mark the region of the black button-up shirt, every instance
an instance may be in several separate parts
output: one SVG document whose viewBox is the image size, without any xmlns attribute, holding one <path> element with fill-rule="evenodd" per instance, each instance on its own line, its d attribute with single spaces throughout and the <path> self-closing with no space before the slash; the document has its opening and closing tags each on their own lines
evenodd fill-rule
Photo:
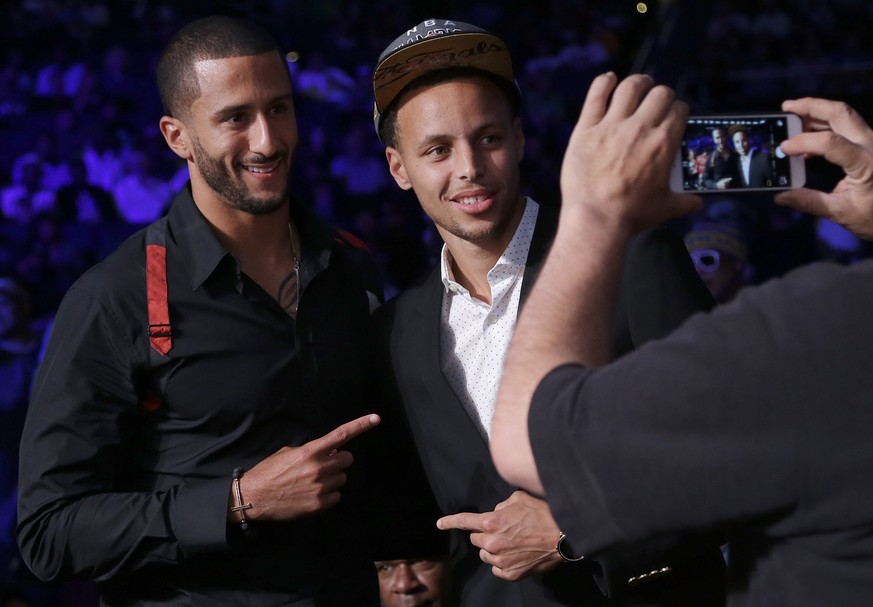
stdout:
<svg viewBox="0 0 873 607">
<path fill-rule="evenodd" d="M 336 233 L 296 209 L 294 214 L 303 242 L 301 298 L 296 322 L 248 276 L 218 241 L 185 188 L 173 202 L 166 230 L 168 289 L 173 348 L 165 357 L 148 347 L 144 231 L 136 234 L 81 278 L 68 292 L 57 314 L 47 352 L 36 379 L 21 447 L 19 538 L 25 560 L 46 581 L 80 576 L 100 581 L 104 602 L 126 604 L 135 596 L 144 604 L 286 604 L 324 591 L 326 576 L 338 575 L 355 604 L 367 604 L 350 580 L 373 578 L 373 565 L 353 553 L 361 514 L 357 505 L 364 474 L 358 452 L 341 505 L 323 515 L 282 524 L 264 524 L 252 540 L 226 524 L 231 473 L 236 466 L 249 468 L 283 446 L 299 445 L 373 409 L 368 350 L 369 312 L 381 289 L 367 280 L 366 255 L 337 238 Z M 142 406 L 144 396 L 153 391 L 160 395 L 160 407 L 152 412 Z"/>
</svg>

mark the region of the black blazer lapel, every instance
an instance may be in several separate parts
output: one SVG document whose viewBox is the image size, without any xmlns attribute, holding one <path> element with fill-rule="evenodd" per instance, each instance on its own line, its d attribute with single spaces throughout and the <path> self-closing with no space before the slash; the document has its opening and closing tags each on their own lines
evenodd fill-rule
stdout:
<svg viewBox="0 0 873 607">
<path fill-rule="evenodd" d="M 536 223 L 527 259 L 520 297 L 520 303 L 525 302 L 539 274 L 556 232 L 558 221 L 558 214 L 556 210 L 541 204 L 538 211 Z"/>
<path fill-rule="evenodd" d="M 493 465 L 487 443 L 442 372 L 440 361 L 440 334 L 443 287 L 438 268 L 424 282 L 406 293 L 405 301 L 399 304 L 398 315 L 402 328 L 397 341 L 393 342 L 395 365 L 407 366 L 414 375 L 408 379 L 420 386 L 421 390 L 413 391 L 402 388 L 405 408 L 414 435 L 428 438 L 418 440 L 421 459 L 431 479 L 435 495 L 443 508 L 456 511 L 495 505 L 481 503 L 484 496 L 495 492 L 502 499 L 514 490 L 497 473 Z M 471 470 L 472 474 L 453 474 L 453 471 Z M 456 503 L 457 496 L 467 496 L 467 499 Z M 450 486 L 461 481 L 465 486 Z M 483 501 L 493 501 L 493 497 Z"/>
</svg>

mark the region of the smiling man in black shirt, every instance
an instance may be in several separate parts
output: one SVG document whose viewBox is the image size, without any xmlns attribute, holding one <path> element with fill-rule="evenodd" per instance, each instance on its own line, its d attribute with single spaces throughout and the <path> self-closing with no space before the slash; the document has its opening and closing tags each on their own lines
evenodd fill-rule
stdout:
<svg viewBox="0 0 873 607">
<path fill-rule="evenodd" d="M 21 446 L 19 540 L 26 563 L 44 581 L 85 578 L 99 581 L 103 604 L 379 605 L 368 532 L 375 509 L 368 495 L 391 495 L 375 473 L 378 417 L 370 411 L 369 313 L 381 296 L 368 255 L 291 201 L 288 188 L 297 132 L 288 68 L 273 39 L 251 24 L 223 17 L 202 19 L 181 30 L 168 46 L 157 69 L 165 114 L 159 125 L 170 148 L 188 163 L 190 182 L 175 199 L 166 219 L 138 233 L 74 284 L 63 301 L 36 381 Z"/>
</svg>

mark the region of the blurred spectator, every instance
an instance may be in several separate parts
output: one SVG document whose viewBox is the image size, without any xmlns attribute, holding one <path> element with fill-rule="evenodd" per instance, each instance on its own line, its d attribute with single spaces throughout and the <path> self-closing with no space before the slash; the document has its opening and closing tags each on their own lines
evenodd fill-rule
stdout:
<svg viewBox="0 0 873 607">
<path fill-rule="evenodd" d="M 29 221 L 37 214 L 44 211 L 50 211 L 54 202 L 55 192 L 42 187 L 42 167 L 39 156 L 32 152 L 23 155 L 16 160 L 12 170 L 12 183 L 0 191 L 0 209 L 5 220 L 21 223 L 25 223 Z"/>
<path fill-rule="evenodd" d="M 32 79 L 25 69 L 25 55 L 22 48 L 10 48 L 4 54 L 0 68 L 0 116 L 19 115 L 25 112 L 29 95 L 33 85 Z"/>
<path fill-rule="evenodd" d="M 433 225 L 425 219 L 420 207 L 415 200 L 409 200 L 407 196 L 389 196 L 382 202 L 378 215 L 375 249 L 379 254 L 378 258 L 381 262 L 386 284 L 386 296 L 389 291 L 393 293 L 406 289 L 417 279 L 424 275 L 433 265 L 421 235 L 426 225 Z"/>
<path fill-rule="evenodd" d="M 299 68 L 294 75 L 296 92 L 312 100 L 326 102 L 346 108 L 354 93 L 355 81 L 349 74 L 339 67 L 329 64 L 325 55 L 320 51 L 314 49 L 309 51 L 301 58 Z"/>
<path fill-rule="evenodd" d="M 779 0 L 763 0 L 757 14 L 753 18 L 751 22 L 751 30 L 754 35 L 774 39 L 785 39 L 792 35 L 795 23 L 788 14 L 782 7 Z"/>
<path fill-rule="evenodd" d="M 99 186 L 89 183 L 85 163 L 80 157 L 71 160 L 70 166 L 72 182 L 57 191 L 53 212 L 56 219 L 61 223 L 90 223 L 112 221 L 117 221 L 119 217 L 114 198 L 111 193 Z"/>
<path fill-rule="evenodd" d="M 99 73 L 99 80 L 103 94 L 108 96 L 123 104 L 133 103 L 142 92 L 149 90 L 150 76 L 142 67 L 141 61 L 145 57 L 139 57 L 136 61 L 132 60 L 130 47 L 120 42 L 110 46 L 105 50 Z"/>
<path fill-rule="evenodd" d="M 56 44 L 47 48 L 51 58 L 42 64 L 36 74 L 34 93 L 39 99 L 39 106 L 44 107 L 53 107 L 60 106 L 64 99 L 65 95 L 64 79 L 66 70 L 72 67 L 72 54 L 69 48 L 70 41 L 66 39 L 59 39 Z"/>
<path fill-rule="evenodd" d="M 122 158 L 122 146 L 117 132 L 111 127 L 112 121 L 112 115 L 116 108 L 111 102 L 103 105 L 104 112 L 100 119 L 106 121 L 104 128 L 93 133 L 83 146 L 82 158 L 87 170 L 88 182 L 111 192 L 123 175 L 124 169 Z"/>
<path fill-rule="evenodd" d="M 342 186 L 338 211 L 344 215 L 354 215 L 363 207 L 376 211 L 389 185 L 389 176 L 385 163 L 383 149 L 374 147 L 377 142 L 368 123 L 350 125 L 343 139 L 343 146 L 336 151 L 330 164 L 330 173 Z"/>
<path fill-rule="evenodd" d="M 557 72 L 567 68 L 573 71 L 583 72 L 598 69 L 609 61 L 610 54 L 602 39 L 592 36 L 586 23 L 575 22 L 572 27 L 559 28 L 558 33 L 562 38 L 562 42 L 556 53 L 544 56 L 539 55 L 526 60 L 523 70 L 525 75 L 542 71 L 551 72 Z"/>
<path fill-rule="evenodd" d="M 125 221 L 135 224 L 148 224 L 163 215 L 175 194 L 171 180 L 165 179 L 153 170 L 155 165 L 149 152 L 140 150 L 130 150 L 128 154 L 125 174 L 117 183 L 113 192 L 119 214 Z"/>
<path fill-rule="evenodd" d="M 43 188 L 55 192 L 72 181 L 70 166 L 70 156 L 66 153 L 69 151 L 60 146 L 56 135 L 46 132 L 42 132 L 37 137 L 34 147 L 34 151 L 38 156 L 41 167 L 41 184 Z M 65 112 L 62 116 L 69 116 Z"/>
<path fill-rule="evenodd" d="M 869 243 L 859 238 L 842 226 L 830 220 L 823 218 L 818 218 L 815 223 L 816 227 L 816 239 L 820 257 L 847 265 L 854 264 L 869 255 Z"/>
<path fill-rule="evenodd" d="M 444 607 L 454 607 L 451 592 L 451 568 L 447 560 L 425 559 L 404 560 L 382 561 L 376 562 L 380 591 L 380 596 L 383 607 L 411 607 L 415 606 Z"/>
<path fill-rule="evenodd" d="M 718 303 L 724 303 L 732 299 L 747 282 L 745 274 L 745 265 L 748 258 L 748 245 L 742 232 L 737 225 L 725 223 L 698 222 L 686 235 L 684 241 L 698 274 Z"/>
<path fill-rule="evenodd" d="M 17 565 L 18 550 L 14 540 L 15 500 L 17 481 L 18 443 L 24 421 L 33 374 L 37 364 L 41 341 L 41 336 L 32 323 L 30 296 L 24 288 L 12 278 L 0 277 L 0 576 L 4 579 L 11 578 Z"/>
<path fill-rule="evenodd" d="M 568 130 L 569 119 L 568 104 L 561 90 L 555 87 L 553 79 L 547 70 L 532 70 L 526 74 L 525 85 L 523 91 L 524 97 L 525 123 L 530 126 L 529 131 L 540 134 L 552 132 L 551 129 Z"/>
<path fill-rule="evenodd" d="M 72 226 L 68 233 L 64 233 L 50 212 L 44 212 L 34 218 L 16 241 L 14 256 L 14 264 L 15 275 L 31 294 L 35 318 L 40 319 L 53 315 L 63 295 L 81 273 L 95 262 L 92 234 L 77 224 Z"/>
<path fill-rule="evenodd" d="M 734 37 L 745 37 L 751 28 L 751 20 L 748 15 L 735 8 L 729 0 L 715 0 L 711 6 L 711 15 L 706 28 L 706 38 L 712 43 L 718 43 Z"/>
</svg>

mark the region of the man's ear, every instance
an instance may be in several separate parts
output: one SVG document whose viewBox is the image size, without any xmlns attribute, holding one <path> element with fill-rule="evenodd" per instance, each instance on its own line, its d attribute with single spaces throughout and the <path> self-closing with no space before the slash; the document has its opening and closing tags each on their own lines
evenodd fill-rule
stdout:
<svg viewBox="0 0 873 607">
<path fill-rule="evenodd" d="M 184 126 L 178 119 L 168 116 L 163 116 L 160 120 L 159 126 L 162 134 L 165 140 L 172 151 L 181 158 L 187 160 L 193 160 L 188 142 L 188 136 Z"/>
<path fill-rule="evenodd" d="M 404 190 L 410 190 L 412 185 L 407 175 L 401 154 L 397 149 L 389 146 L 385 151 L 390 173 L 399 187 Z"/>
</svg>

